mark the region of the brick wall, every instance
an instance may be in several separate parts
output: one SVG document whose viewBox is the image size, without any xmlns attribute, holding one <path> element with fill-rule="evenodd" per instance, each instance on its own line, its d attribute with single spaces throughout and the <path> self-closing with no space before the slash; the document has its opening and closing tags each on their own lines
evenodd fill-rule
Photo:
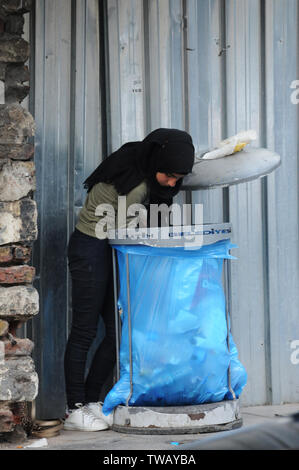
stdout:
<svg viewBox="0 0 299 470">
<path fill-rule="evenodd" d="M 20 105 L 29 92 L 29 71 L 26 65 L 29 55 L 29 45 L 23 38 L 24 14 L 31 11 L 31 0 L 1 0 L 0 5 L 0 436 L 6 433 L 14 433 L 22 424 L 24 405 L 34 400 L 38 391 L 38 380 L 31 354 L 33 347 L 32 340 L 18 337 L 19 327 L 38 313 L 39 307 L 38 293 L 32 284 L 35 276 L 35 268 L 30 265 L 32 246 L 37 237 L 37 210 L 33 195 L 36 183 L 35 176 L 33 136 L 35 127 L 34 120 L 30 113 Z"/>
</svg>

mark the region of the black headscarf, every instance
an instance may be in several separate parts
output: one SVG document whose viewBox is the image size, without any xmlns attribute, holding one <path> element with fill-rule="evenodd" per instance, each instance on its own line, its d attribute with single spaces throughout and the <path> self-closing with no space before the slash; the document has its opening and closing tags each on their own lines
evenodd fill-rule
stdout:
<svg viewBox="0 0 299 470">
<path fill-rule="evenodd" d="M 185 175 L 192 171 L 194 160 L 194 148 L 191 136 L 186 132 L 181 130 L 161 128 L 150 133 L 143 141 L 131 142 L 125 144 L 104 160 L 84 182 L 84 186 L 89 192 L 96 183 L 104 182 L 113 184 L 120 195 L 125 195 L 146 179 L 149 187 L 149 203 L 163 203 L 172 204 L 172 199 L 179 191 L 182 183 L 182 179 L 178 180 L 175 187 L 163 187 L 156 181 L 156 172 L 167 173 L 175 173 Z"/>
</svg>

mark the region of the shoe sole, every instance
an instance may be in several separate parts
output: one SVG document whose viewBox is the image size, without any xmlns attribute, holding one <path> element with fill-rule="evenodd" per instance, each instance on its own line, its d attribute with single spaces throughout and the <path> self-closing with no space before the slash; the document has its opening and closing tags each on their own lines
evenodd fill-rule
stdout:
<svg viewBox="0 0 299 470">
<path fill-rule="evenodd" d="M 81 427 L 76 425 L 68 424 L 64 424 L 63 429 L 65 430 L 69 430 L 93 432 L 105 430 L 106 430 L 110 427 L 107 426 L 96 429 L 92 428 Z"/>
</svg>

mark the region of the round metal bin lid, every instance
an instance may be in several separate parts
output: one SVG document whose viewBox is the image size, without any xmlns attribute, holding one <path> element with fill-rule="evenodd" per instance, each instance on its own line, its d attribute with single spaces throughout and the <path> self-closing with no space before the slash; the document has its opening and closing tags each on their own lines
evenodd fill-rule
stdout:
<svg viewBox="0 0 299 470">
<path fill-rule="evenodd" d="M 184 178 L 181 189 L 186 190 L 201 190 L 219 187 L 223 187 L 253 180 L 268 174 L 280 165 L 281 162 L 279 154 L 264 148 L 253 148 L 248 147 L 232 155 L 212 160 L 196 159 L 192 173 Z"/>
</svg>

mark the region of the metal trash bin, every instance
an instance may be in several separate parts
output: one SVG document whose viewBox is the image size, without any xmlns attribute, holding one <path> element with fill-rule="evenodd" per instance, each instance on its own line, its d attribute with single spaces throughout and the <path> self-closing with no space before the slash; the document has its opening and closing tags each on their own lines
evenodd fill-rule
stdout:
<svg viewBox="0 0 299 470">
<path fill-rule="evenodd" d="M 232 399 L 198 404 L 189 404 L 181 406 L 130 406 L 129 402 L 132 396 L 134 386 L 132 364 L 132 333 L 130 299 L 130 268 L 128 255 L 126 255 L 126 283 L 128 307 L 128 326 L 130 365 L 130 390 L 125 403 L 117 405 L 114 411 L 114 419 L 113 430 L 121 432 L 147 434 L 176 434 L 209 432 L 232 429 L 242 426 L 242 419 L 239 408 L 239 402 L 232 389 L 230 381 L 230 363 L 227 369 L 228 386 Z M 276 154 L 265 149 L 251 149 L 239 153 L 243 155 L 234 155 L 215 161 L 197 161 L 193 174 L 184 179 L 183 188 L 187 190 L 205 189 L 239 183 L 257 178 L 268 174 L 280 164 L 280 157 Z M 129 239 L 124 240 L 110 239 L 110 243 L 113 247 L 113 259 L 115 302 L 115 311 L 117 326 L 117 381 L 120 377 L 119 354 L 121 328 L 117 303 L 118 295 L 116 257 L 116 245 L 128 245 L 133 244 L 153 246 L 157 248 L 176 246 L 184 244 L 184 236 L 179 240 L 164 240 L 160 243 L 146 238 L 133 241 Z M 203 245 L 211 245 L 213 242 L 230 238 L 232 228 L 230 224 L 203 225 Z M 227 333 L 227 347 L 230 351 L 229 300 L 226 294 L 225 308 Z M 224 289 L 227 295 L 227 273 L 229 259 L 224 259 Z"/>
<path fill-rule="evenodd" d="M 135 346 L 137 353 L 142 355 L 136 341 L 132 343 L 131 301 L 130 268 L 129 255 L 134 260 L 134 254 L 125 253 L 126 286 L 127 296 L 125 301 L 127 313 L 125 335 L 129 336 L 124 338 L 124 348 L 129 348 L 130 385 L 125 382 L 125 386 L 131 385 L 125 393 L 126 397 L 126 403 L 115 408 L 113 429 L 122 432 L 170 434 L 176 433 L 194 433 L 228 429 L 232 429 L 241 425 L 242 421 L 239 412 L 239 405 L 230 381 L 230 357 L 227 355 L 227 379 L 224 380 L 223 385 L 219 384 L 219 390 L 215 390 L 214 379 L 208 376 L 203 379 L 209 382 L 204 392 L 201 388 L 198 398 L 202 399 L 206 396 L 218 396 L 221 392 L 224 396 L 229 390 L 232 400 L 200 403 L 195 404 L 198 394 L 192 391 L 193 401 L 187 398 L 187 404 L 174 406 L 155 406 L 155 397 L 151 401 L 150 406 L 129 406 L 134 390 L 132 347 Z M 222 256 L 217 251 L 217 247 L 222 251 L 219 241 L 229 241 L 231 234 L 231 224 L 211 224 L 201 227 L 202 246 L 197 247 L 197 252 L 189 241 L 190 231 L 182 231 L 180 239 L 170 238 L 161 240 L 140 237 L 138 241 L 128 238 L 124 240 L 109 240 L 113 247 L 115 289 L 116 293 L 116 257 L 117 245 L 122 249 L 127 246 L 134 246 L 135 257 L 143 247 L 154 247 L 156 251 L 162 249 L 174 250 L 180 246 L 192 250 L 190 254 L 197 257 L 196 253 L 201 253 L 203 247 L 213 250 L 218 258 Z M 120 378 L 119 353 L 121 327 L 119 323 L 119 311 L 116 303 L 117 337 L 117 382 Z M 225 315 L 223 319 L 225 323 L 227 343 L 226 347 L 229 355 L 230 345 L 229 318 L 227 302 L 225 302 L 225 310 L 219 312 L 220 316 Z M 196 273 L 191 294 L 192 298 L 200 296 L 198 289 L 200 273 Z M 196 334 L 196 330 L 192 330 L 188 337 L 184 332 L 179 335 L 184 335 L 184 344 L 188 346 L 189 342 L 199 338 Z M 210 325 L 204 325 L 210 319 L 206 318 L 201 319 L 201 330 L 211 330 Z M 223 254 L 223 273 L 227 272 L 227 263 L 229 259 Z M 147 357 L 144 362 L 148 362 L 152 365 L 160 365 L 159 360 L 151 364 L 151 359 Z M 208 346 L 211 350 L 210 344 L 217 339 L 208 338 Z M 192 348 L 190 353 L 202 352 L 197 348 Z M 176 344 L 172 345 L 171 340 L 165 344 L 170 344 L 170 349 L 175 348 Z M 151 383 L 151 389 L 147 394 L 153 394 L 154 387 Z M 199 262 L 208 261 L 208 258 L 200 258 Z M 221 373 L 226 365 L 218 366 Z M 148 335 L 152 334 L 152 328 L 148 328 Z M 172 391 L 171 387 L 165 384 L 165 388 Z M 150 292 L 149 296 L 155 296 L 155 292 Z M 180 336 L 172 336 L 168 333 L 170 338 L 175 337 L 180 338 Z M 208 350 L 206 359 L 208 360 L 210 352 Z M 182 370 L 182 380 L 184 380 L 184 370 Z M 174 367 L 176 374 L 179 368 Z M 134 381 L 138 381 L 136 373 Z M 123 363 L 128 359 L 123 357 Z M 136 315 L 140 315 L 140 312 L 136 311 Z M 188 258 L 187 265 L 191 264 Z M 161 392 L 162 386 L 157 390 Z M 193 233 L 198 233 L 194 228 Z M 117 301 L 118 294 L 114 297 Z M 184 382 L 181 389 L 185 388 Z M 168 402 L 168 396 L 164 401 Z M 157 351 L 158 357 L 161 352 Z M 124 275 L 121 280 L 124 282 Z M 172 354 L 170 350 L 168 356 Z M 227 351 L 223 351 L 224 356 Z M 218 321 L 215 317 L 214 322 Z"/>
</svg>

